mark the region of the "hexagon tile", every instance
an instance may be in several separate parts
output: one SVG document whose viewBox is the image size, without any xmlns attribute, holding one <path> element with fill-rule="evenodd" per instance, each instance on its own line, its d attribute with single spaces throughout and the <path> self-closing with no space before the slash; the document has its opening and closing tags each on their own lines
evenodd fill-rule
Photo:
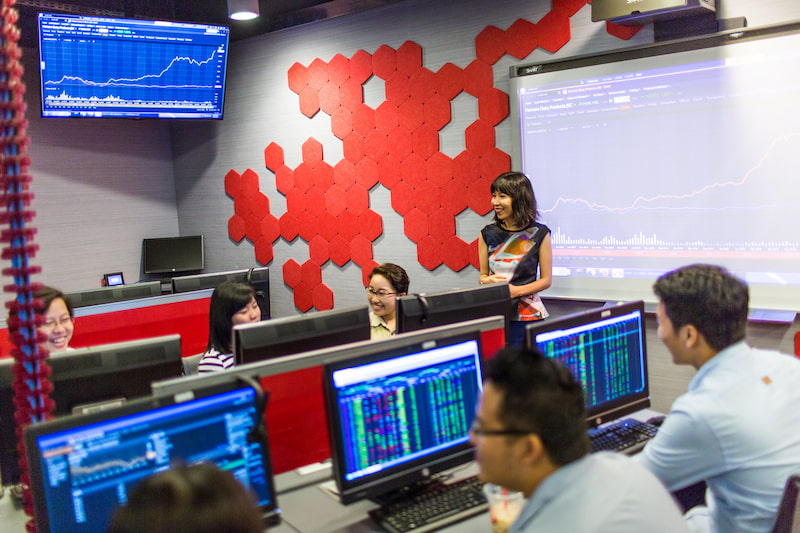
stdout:
<svg viewBox="0 0 800 533">
<path fill-rule="evenodd" d="M 369 207 L 369 190 L 379 182 L 390 190 L 392 209 L 403 217 L 404 234 L 417 245 L 418 264 L 431 271 L 443 264 L 453 271 L 478 266 L 477 239 L 467 243 L 456 235 L 455 217 L 467 208 L 482 216 L 490 212 L 489 185 L 495 176 L 510 169 L 510 156 L 496 146 L 495 127 L 509 116 L 509 95 L 494 86 L 492 65 L 507 54 L 522 60 L 538 47 L 555 54 L 571 38 L 570 19 L 588 0 L 552 0 L 552 10 L 536 23 L 519 18 L 505 30 L 489 25 L 475 36 L 475 58 L 464 69 L 447 62 L 434 73 L 423 65 L 423 48 L 409 40 L 396 49 L 383 44 L 371 54 L 361 49 L 349 58 L 337 53 L 327 62 L 317 57 L 308 66 L 296 63 L 288 69 L 288 88 L 298 95 L 298 110 L 309 119 L 320 112 L 330 115 L 331 133 L 342 142 L 343 159 L 334 163 L 325 162 L 323 144 L 311 137 L 302 144 L 302 161 L 294 170 L 285 164 L 283 148 L 273 142 L 264 149 L 264 166 L 275 175 L 275 188 L 286 197 L 287 211 L 279 217 L 271 213 L 269 200 L 260 189 L 259 175 L 249 168 L 241 174 L 231 169 L 224 178 L 225 193 L 233 199 L 234 211 L 228 222 L 228 234 L 234 242 L 251 241 L 259 264 L 273 262 L 275 241 L 281 237 L 289 242 L 299 238 L 307 242 L 310 258 L 301 265 L 291 258 L 282 267 L 284 282 L 294 293 L 294 304 L 300 311 L 331 309 L 334 304 L 334 292 L 323 283 L 323 269 L 329 261 L 340 267 L 352 262 L 361 268 L 363 283 L 368 283 L 369 272 L 378 264 L 373 257 L 373 242 L 383 233 L 382 217 Z M 452 121 L 452 100 L 465 91 L 478 101 L 478 118 L 464 130 L 466 150 L 452 158 L 439 151 L 441 130 Z M 374 109 L 364 102 L 363 86 L 374 76 L 384 81 L 385 100 Z M 606 32 L 621 39 L 630 39 L 641 27 L 625 27 L 607 23 Z"/>
</svg>

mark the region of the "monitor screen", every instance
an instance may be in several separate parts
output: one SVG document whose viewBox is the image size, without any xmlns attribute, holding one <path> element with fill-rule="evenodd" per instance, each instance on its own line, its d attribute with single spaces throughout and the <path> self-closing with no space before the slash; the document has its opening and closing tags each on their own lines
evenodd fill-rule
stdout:
<svg viewBox="0 0 800 533">
<path fill-rule="evenodd" d="M 211 462 L 230 472 L 253 493 L 266 517 L 275 516 L 276 502 L 266 439 L 253 429 L 260 427 L 262 408 L 259 391 L 241 382 L 231 381 L 226 386 L 200 387 L 176 395 L 147 397 L 116 408 L 83 416 L 73 416 L 29 426 L 25 429 L 25 444 L 29 462 L 37 530 L 41 533 L 72 533 L 105 531 L 109 520 L 117 506 L 126 502 L 128 493 L 141 480 L 154 473 L 169 469 L 174 462 L 186 463 Z"/>
<path fill-rule="evenodd" d="M 800 197 L 793 177 L 800 174 L 794 134 L 800 121 L 800 68 L 800 20 L 782 26 L 742 29 L 623 50 L 519 66 L 512 68 L 510 107 L 515 126 L 514 167 L 522 169 L 532 181 L 542 221 L 552 229 L 553 281 L 548 296 L 607 301 L 626 301 L 645 297 L 657 303 L 650 286 L 661 273 L 696 262 L 721 264 L 749 283 L 751 308 L 797 311 L 800 300 L 800 257 L 797 253 L 796 221 Z"/>
<path fill-rule="evenodd" d="M 218 25 L 61 14 L 38 13 L 42 117 L 107 117 L 221 119 L 223 112 L 229 27 Z"/>
<path fill-rule="evenodd" d="M 457 289 L 434 293 L 411 294 L 397 298 L 396 308 L 397 332 L 406 332 L 468 320 L 498 315 L 503 316 L 506 323 L 506 337 L 507 339 L 512 304 L 507 283 L 493 283 L 465 289 Z"/>
<path fill-rule="evenodd" d="M 474 333 L 455 337 L 443 337 L 434 341 L 418 342 L 413 335 L 408 337 L 408 344 L 384 350 L 377 342 L 372 353 L 326 365 L 324 371 L 325 401 L 329 425 L 334 476 L 342 502 L 346 504 L 365 498 L 379 498 L 400 489 L 430 480 L 430 476 L 473 459 L 469 433 L 482 385 L 480 337 Z"/>
<path fill-rule="evenodd" d="M 203 235 L 194 236 L 165 238 L 148 238 L 143 240 L 142 256 L 143 272 L 147 274 L 156 274 L 194 272 L 200 272 L 204 267 Z"/>
<path fill-rule="evenodd" d="M 239 270 L 182 276 L 172 278 L 172 293 L 179 293 L 204 289 L 213 288 L 225 281 L 239 281 L 249 283 L 256 290 L 256 299 L 261 309 L 262 320 L 270 319 L 269 267 L 264 267 Z"/>
<path fill-rule="evenodd" d="M 482 355 L 490 357 L 504 345 L 504 323 L 502 317 L 496 316 L 392 336 L 378 341 L 369 340 L 343 346 L 338 346 L 271 359 L 241 367 L 236 367 L 224 373 L 209 373 L 187 379 L 205 381 L 219 379 L 225 379 L 226 375 L 243 373 L 259 375 L 263 390 L 270 392 L 266 418 L 269 429 L 274 470 L 278 474 L 312 463 L 327 460 L 331 454 L 323 391 L 322 366 L 328 363 L 372 353 L 379 347 L 387 350 L 406 345 L 411 342 L 421 343 L 468 333 L 479 335 Z M 153 383 L 153 390 L 171 392 L 186 385 L 187 377 Z"/>
<path fill-rule="evenodd" d="M 143 282 L 127 285 L 111 286 L 72 292 L 66 294 L 74 308 L 96 305 L 156 296 L 160 296 L 162 292 L 161 282 L 157 281 Z"/>
<path fill-rule="evenodd" d="M 102 345 L 54 354 L 46 361 L 52 372 L 50 379 L 54 389 L 50 396 L 56 404 L 54 413 L 56 417 L 118 405 L 128 400 L 150 395 L 151 382 L 180 376 L 182 371 L 180 335 L 172 335 L 147 339 Z M 13 372 L 14 358 L 0 359 L 0 474 L 4 486 L 19 483 L 19 473 L 16 428 L 13 416 L 15 411 L 13 403 Z"/>
<path fill-rule="evenodd" d="M 650 406 L 644 319 L 644 305 L 642 301 L 634 301 L 611 307 L 600 308 L 530 325 L 526 330 L 526 347 L 537 347 L 545 356 L 556 359 L 566 366 L 583 385 L 587 414 L 587 422 L 593 427 Z"/>
<path fill-rule="evenodd" d="M 235 326 L 233 333 L 233 346 L 237 364 L 251 363 L 267 359 L 370 339 L 368 307 L 360 307 L 340 310 L 321 311 L 290 317 L 286 317 L 260 322 Z"/>
</svg>

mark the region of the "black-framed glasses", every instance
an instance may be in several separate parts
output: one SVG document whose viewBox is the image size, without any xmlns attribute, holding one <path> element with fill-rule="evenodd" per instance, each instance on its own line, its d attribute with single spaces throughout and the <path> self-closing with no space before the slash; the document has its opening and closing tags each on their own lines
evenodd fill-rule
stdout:
<svg viewBox="0 0 800 533">
<path fill-rule="evenodd" d="M 477 436 L 524 436 L 533 433 L 532 431 L 516 429 L 500 429 L 494 430 L 481 427 L 479 423 L 474 421 L 470 428 L 471 433 Z"/>
<path fill-rule="evenodd" d="M 365 287 L 366 292 L 370 295 L 376 296 L 377 298 L 382 299 L 386 298 L 389 296 L 398 294 L 395 292 L 389 292 L 384 289 L 380 289 L 376 290 L 371 287 Z"/>
</svg>

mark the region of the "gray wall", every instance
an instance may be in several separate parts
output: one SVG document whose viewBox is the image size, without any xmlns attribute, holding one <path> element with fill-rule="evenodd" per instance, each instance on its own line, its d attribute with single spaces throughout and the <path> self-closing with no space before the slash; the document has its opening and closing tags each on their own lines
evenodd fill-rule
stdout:
<svg viewBox="0 0 800 533">
<path fill-rule="evenodd" d="M 68 291 L 97 287 L 103 272 L 123 271 L 127 281 L 137 280 L 140 270 L 140 244 L 143 237 L 205 234 L 208 272 L 256 266 L 251 242 L 233 243 L 227 234 L 227 220 L 233 213 L 233 201 L 225 195 L 223 178 L 228 171 L 252 169 L 260 175 L 261 190 L 270 197 L 272 213 L 278 216 L 285 211 L 284 197 L 276 192 L 274 177 L 264 166 L 263 149 L 273 141 L 285 149 L 286 164 L 293 168 L 301 161 L 300 144 L 312 136 L 324 144 L 324 159 L 333 165 L 342 158 L 341 142 L 331 134 L 329 117 L 321 112 L 310 120 L 299 112 L 297 95 L 287 87 L 287 71 L 295 61 L 307 66 L 315 57 L 328 61 L 338 52 L 347 57 L 361 49 L 371 53 L 384 44 L 396 48 L 409 39 L 423 48 L 423 66 L 434 71 L 448 61 L 464 67 L 475 58 L 474 39 L 489 24 L 505 29 L 520 17 L 535 23 L 550 10 L 551 2 L 523 0 L 408 0 L 373 10 L 292 28 L 233 43 L 229 59 L 230 74 L 224 121 L 194 123 L 101 119 L 39 119 L 35 50 L 26 50 L 26 60 L 33 183 L 40 252 L 33 262 L 44 267 L 40 280 Z M 475 285 L 478 273 L 472 266 L 455 273 L 442 266 L 431 272 L 417 265 L 416 246 L 403 234 L 402 219 L 391 209 L 388 190 L 379 185 L 370 191 L 371 208 L 382 216 L 384 233 L 374 245 L 375 260 L 397 262 L 409 269 L 414 293 Z M 571 18 L 572 40 L 554 55 L 539 48 L 523 61 L 507 56 L 494 65 L 494 87 L 508 91 L 508 66 L 542 59 L 559 58 L 651 42 L 653 29 L 647 27 L 628 42 L 608 35 L 603 24 L 592 24 L 588 4 Z M 655 406 L 664 411 L 684 387 L 693 372 L 673 366 L 650 325 L 650 365 Z M 800 18 L 800 4 L 795 0 L 719 0 L 721 18 L 746 15 L 750 26 L 773 24 Z M 291 242 L 277 240 L 271 270 L 273 316 L 296 314 L 290 290 L 282 283 L 281 268 L 289 258 L 303 263 L 309 256 L 306 243 L 298 238 Z M 365 305 L 360 268 L 350 263 L 342 268 L 330 263 L 323 266 L 323 282 L 335 290 L 335 307 Z M 453 120 L 441 134 L 441 150 L 452 156 L 463 150 L 463 130 L 477 117 L 476 99 L 462 94 L 453 103 Z M 754 343 L 791 351 L 789 340 L 799 324 L 784 326 L 754 324 L 749 333 Z M 458 235 L 471 242 L 488 219 L 467 211 L 457 218 Z M 511 125 L 507 119 L 496 128 L 497 146 L 511 154 Z M 366 102 L 373 107 L 383 100 L 382 83 L 374 79 L 365 86 Z M 556 316 L 594 304 L 582 302 L 552 302 L 551 309 Z"/>
</svg>

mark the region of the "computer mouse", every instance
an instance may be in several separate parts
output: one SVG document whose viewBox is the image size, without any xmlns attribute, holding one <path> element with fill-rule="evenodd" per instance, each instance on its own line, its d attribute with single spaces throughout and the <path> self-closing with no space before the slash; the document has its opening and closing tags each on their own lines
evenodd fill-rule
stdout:
<svg viewBox="0 0 800 533">
<path fill-rule="evenodd" d="M 667 416 L 661 415 L 650 418 L 646 421 L 647 423 L 657 427 L 660 427 L 663 423 L 666 417 Z"/>
</svg>

